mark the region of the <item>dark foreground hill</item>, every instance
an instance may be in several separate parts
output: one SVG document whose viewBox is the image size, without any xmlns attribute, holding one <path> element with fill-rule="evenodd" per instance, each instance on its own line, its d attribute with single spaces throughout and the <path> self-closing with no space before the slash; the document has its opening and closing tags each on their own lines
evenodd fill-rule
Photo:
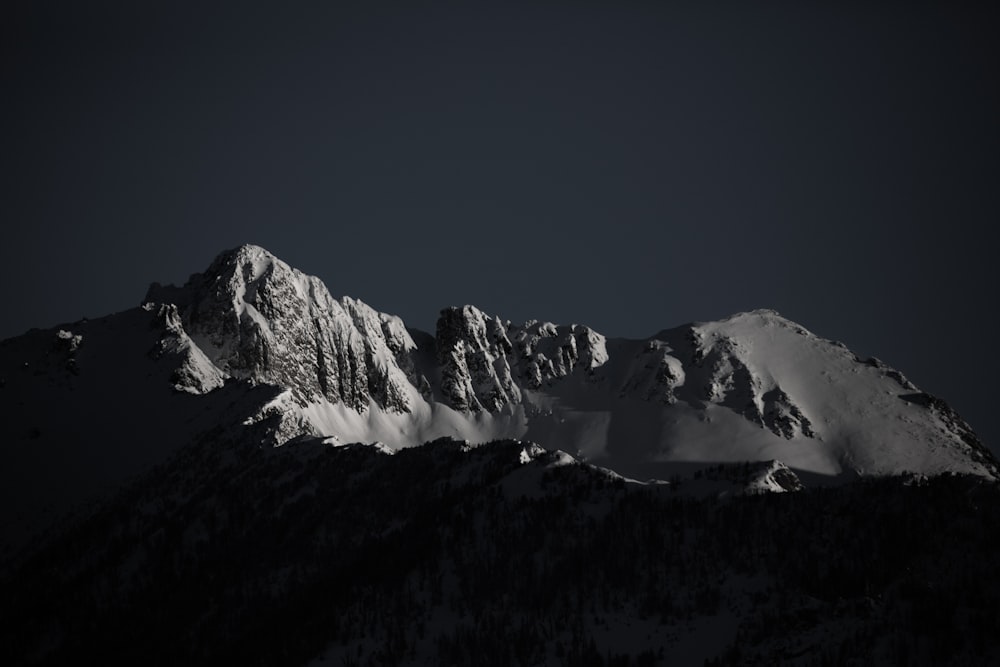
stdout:
<svg viewBox="0 0 1000 667">
<path fill-rule="evenodd" d="M 375 446 L 330 447 L 306 440 L 277 449 L 206 441 L 186 449 L 120 493 L 91 517 L 67 527 L 5 563 L 0 604 L 0 660 L 3 664 L 330 665 L 977 664 L 1000 663 L 1000 584 L 994 564 L 1000 545 L 1000 488 L 980 477 L 875 478 L 831 488 L 746 495 L 736 494 L 752 466 L 721 467 L 680 483 L 641 485 L 526 442 L 503 441 L 477 447 L 445 440 L 391 454 Z M 734 492 L 703 494 L 709 476 Z"/>
</svg>

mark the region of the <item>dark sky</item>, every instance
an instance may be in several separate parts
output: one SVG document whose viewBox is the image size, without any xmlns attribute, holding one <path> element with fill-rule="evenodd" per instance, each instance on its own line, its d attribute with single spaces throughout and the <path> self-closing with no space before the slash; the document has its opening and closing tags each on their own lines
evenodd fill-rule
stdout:
<svg viewBox="0 0 1000 667">
<path fill-rule="evenodd" d="M 993 234 L 1000 210 L 1000 161 L 997 15 L 984 4 L 858 3 L 529 3 L 393 4 L 301 3 L 57 2 L 11 0 L 0 14 L 3 250 L 0 337 L 135 306 L 151 281 L 181 282 L 223 249 L 252 241 L 325 281 L 335 295 L 353 295 L 420 328 L 431 329 L 441 306 L 469 303 L 518 322 L 532 318 L 588 324 L 609 335 L 640 337 L 687 321 L 717 319 L 742 310 L 770 306 L 814 331 L 897 366 L 920 386 L 949 400 L 995 448 L 1000 442 L 991 404 L 1000 363 Z"/>
</svg>

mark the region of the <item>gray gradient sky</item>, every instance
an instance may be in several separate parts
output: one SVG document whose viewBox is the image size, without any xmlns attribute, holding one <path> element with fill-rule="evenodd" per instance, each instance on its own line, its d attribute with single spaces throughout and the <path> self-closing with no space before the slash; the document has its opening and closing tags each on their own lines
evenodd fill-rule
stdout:
<svg viewBox="0 0 1000 667">
<path fill-rule="evenodd" d="M 535 318 L 588 324 L 609 335 L 639 337 L 692 320 L 716 319 L 741 310 L 770 306 L 818 333 L 894 364 L 924 389 L 947 398 L 995 449 L 1000 441 L 993 411 L 993 378 L 1000 375 L 993 234 L 998 218 L 1000 161 L 997 14 L 985 4 L 857 3 L 539 3 L 323 4 L 30 2 L 13 0 L 0 17 L 3 257 L 0 337 L 135 306 L 151 281 L 181 282 L 222 250 L 248 241 L 263 245 L 294 266 L 323 278 L 335 295 L 353 295 L 420 328 L 431 329 L 441 306 L 470 303 L 514 321 Z"/>
</svg>

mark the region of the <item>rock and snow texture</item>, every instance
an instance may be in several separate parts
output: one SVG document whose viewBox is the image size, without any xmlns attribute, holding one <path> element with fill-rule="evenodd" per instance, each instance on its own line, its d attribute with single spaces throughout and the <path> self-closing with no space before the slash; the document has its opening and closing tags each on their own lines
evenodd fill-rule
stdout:
<svg viewBox="0 0 1000 667">
<path fill-rule="evenodd" d="M 829 464 L 809 466 L 805 456 L 773 456 L 790 465 L 818 472 L 834 473 L 846 470 L 862 474 L 959 471 L 995 475 L 995 463 L 985 448 L 971 434 L 969 427 L 940 401 L 924 410 L 916 409 L 912 397 L 918 390 L 902 374 L 875 360 L 862 360 L 841 344 L 820 338 L 772 311 L 763 310 L 740 314 L 722 321 L 691 326 L 685 332 L 692 363 L 687 377 L 703 390 L 702 404 L 728 407 L 730 412 L 742 414 L 745 422 L 757 424 L 760 432 L 775 436 L 780 446 L 764 446 L 784 453 L 821 452 Z M 698 398 L 690 395 L 691 404 L 698 405 Z M 676 330 L 663 338 L 676 337 Z"/>
<path fill-rule="evenodd" d="M 20 464 L 5 467 L 5 487 L 44 497 L 47 489 L 118 482 L 203 432 L 216 437 L 251 437 L 264 447 L 306 436 L 322 436 L 332 443 L 376 442 L 396 449 L 447 436 L 479 443 L 499 438 L 523 438 L 640 480 L 668 478 L 710 464 L 777 460 L 794 470 L 830 475 L 960 472 L 996 478 L 996 462 L 968 425 L 944 402 L 920 391 L 899 372 L 874 359 L 861 360 L 842 345 L 818 337 L 770 310 L 742 313 L 721 321 L 686 325 L 640 340 L 610 339 L 586 327 L 534 321 L 518 326 L 469 306 L 442 310 L 435 335 L 406 329 L 402 321 L 350 298 L 334 299 L 320 279 L 304 275 L 257 246 L 244 246 L 221 254 L 204 273 L 193 275 L 183 287 L 152 285 L 142 307 L 96 320 L 28 334 L 0 343 L 0 388 L 9 462 L 69 462 L 80 475 L 60 474 L 41 484 L 24 480 Z"/>
<path fill-rule="evenodd" d="M 590 376 L 608 360 L 605 337 L 589 328 L 581 325 L 559 326 L 546 322 L 531 321 L 513 331 L 517 352 L 515 361 L 520 371 L 519 375 L 530 389 L 539 389 L 542 385 L 567 376 L 579 369 Z"/>
<path fill-rule="evenodd" d="M 408 352 L 415 346 L 400 319 L 380 313 L 361 302 L 347 297 L 336 301 L 318 278 L 302 274 L 257 246 L 244 246 L 220 255 L 204 274 L 196 274 L 181 288 L 152 285 L 145 302 L 176 305 L 185 330 L 220 371 L 234 378 L 278 385 L 289 389 L 302 406 L 321 398 L 333 403 L 341 403 L 362 414 L 372 405 L 391 414 L 410 411 L 409 389 L 413 379 L 407 376 Z"/>
<path fill-rule="evenodd" d="M 173 386 L 176 390 L 197 394 L 205 394 L 224 385 L 224 375 L 219 369 L 190 338 L 184 330 L 176 305 L 172 304 L 155 305 L 150 303 L 143 310 L 155 311 L 154 328 L 162 328 L 163 334 L 149 354 L 154 359 L 175 357 L 176 368 L 171 377 Z"/>
<path fill-rule="evenodd" d="M 472 306 L 442 310 L 437 326 L 436 342 L 441 373 L 441 390 L 449 404 L 457 410 L 478 412 L 484 410 L 494 413 L 506 405 L 521 402 L 521 394 L 513 379 L 508 359 L 513 348 L 505 325 L 496 317 L 491 318 Z"/>
<path fill-rule="evenodd" d="M 441 391 L 446 402 L 456 410 L 477 412 L 483 410 L 495 412 L 507 405 L 521 403 L 524 397 L 518 382 L 526 389 L 534 390 L 570 375 L 577 369 L 590 375 L 608 360 L 604 336 L 580 325 L 560 326 L 546 322 L 530 321 L 520 327 L 485 314 L 473 306 L 443 309 L 437 324 L 436 344 L 441 371 Z"/>
</svg>

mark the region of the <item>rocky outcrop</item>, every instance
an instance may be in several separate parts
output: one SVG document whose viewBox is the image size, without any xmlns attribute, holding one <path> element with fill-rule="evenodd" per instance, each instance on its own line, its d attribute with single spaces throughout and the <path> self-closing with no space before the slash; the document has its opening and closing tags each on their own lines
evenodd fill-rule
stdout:
<svg viewBox="0 0 1000 667">
<path fill-rule="evenodd" d="M 672 349 L 666 342 L 658 340 L 648 340 L 635 355 L 626 380 L 618 393 L 620 397 L 639 397 L 647 401 L 657 401 L 670 406 L 678 401 L 676 390 L 685 384 L 686 374 L 681 361 L 672 354 Z"/>
<path fill-rule="evenodd" d="M 754 354 L 749 342 L 715 332 L 709 333 L 693 325 L 686 337 L 692 347 L 690 352 L 696 375 L 701 379 L 702 400 L 727 407 L 753 422 L 788 440 L 800 436 L 808 438 L 815 437 L 811 422 L 800 405 L 780 386 L 771 373 L 755 368 Z M 772 311 L 759 311 L 769 322 L 778 321 L 782 326 L 785 321 Z M 796 324 L 793 332 L 803 336 L 812 336 Z"/>
<path fill-rule="evenodd" d="M 149 303 L 143 308 L 154 313 L 154 318 L 151 327 L 162 331 L 162 335 L 149 353 L 150 358 L 167 361 L 175 366 L 171 376 L 171 381 L 175 390 L 195 394 L 205 394 L 224 385 L 225 376 L 190 338 L 184 329 L 176 304 L 155 304 Z"/>
<path fill-rule="evenodd" d="M 520 403 L 521 393 L 512 376 L 508 356 L 513 348 L 507 333 L 507 326 L 496 317 L 491 318 L 474 306 L 442 310 L 437 324 L 436 345 L 441 375 L 441 392 L 448 403 L 457 410 L 476 412 L 484 410 L 494 412 L 506 405 Z"/>
<path fill-rule="evenodd" d="M 776 434 L 790 440 L 799 435 L 811 438 L 815 437 L 811 423 L 801 410 L 779 386 L 775 386 L 760 396 L 760 401 L 762 405 L 762 412 L 761 416 L 764 426 Z"/>
<path fill-rule="evenodd" d="M 589 328 L 581 325 L 558 326 L 549 322 L 530 321 L 522 327 L 515 329 L 513 337 L 516 354 L 514 361 L 519 371 L 518 375 L 530 388 L 535 389 L 571 374 L 578 368 L 591 376 L 608 360 L 605 337 Z"/>
<path fill-rule="evenodd" d="M 587 327 L 579 325 L 560 326 L 546 322 L 530 321 L 519 328 L 470 306 L 442 310 L 438 321 L 435 344 L 441 371 L 441 393 L 450 406 L 462 411 L 496 411 L 509 404 L 519 404 L 522 400 L 522 389 L 538 389 L 579 372 L 584 378 L 595 379 L 595 371 L 608 361 L 605 337 Z"/>
</svg>

